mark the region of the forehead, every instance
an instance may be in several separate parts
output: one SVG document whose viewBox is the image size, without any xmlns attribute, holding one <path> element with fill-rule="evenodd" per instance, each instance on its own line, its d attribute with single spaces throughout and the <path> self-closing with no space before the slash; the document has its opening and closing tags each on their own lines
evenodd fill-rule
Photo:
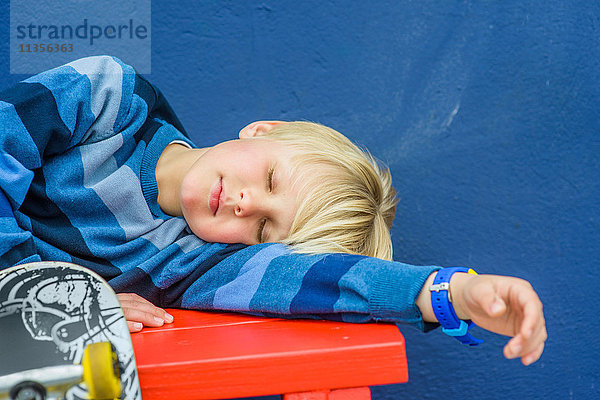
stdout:
<svg viewBox="0 0 600 400">
<path fill-rule="evenodd" d="M 232 141 L 239 149 L 249 151 L 252 156 L 272 162 L 276 162 L 282 166 L 293 168 L 293 160 L 298 153 L 298 152 L 290 146 L 280 142 L 264 138 L 245 138 Z"/>
<path fill-rule="evenodd" d="M 300 151 L 289 144 L 267 138 L 256 138 L 254 141 L 259 151 L 268 157 L 271 161 L 277 165 L 279 177 L 290 181 L 290 185 L 295 187 L 298 181 L 302 180 L 301 168 L 299 168 L 299 161 L 303 157 Z"/>
<path fill-rule="evenodd" d="M 276 167 L 275 175 L 278 180 L 284 180 L 289 181 L 291 186 L 295 186 L 295 182 L 299 180 L 300 176 L 299 172 L 302 168 L 298 168 L 298 161 L 301 157 L 301 151 L 286 143 L 270 139 L 266 137 L 254 137 L 250 138 L 238 139 L 234 141 L 237 146 L 241 146 L 243 150 L 248 150 L 251 154 L 257 158 L 263 159 L 269 166 Z"/>
<path fill-rule="evenodd" d="M 292 147 L 282 142 L 271 139 L 267 137 L 258 136 L 260 137 L 256 137 L 237 139 L 232 142 L 240 144 L 240 145 L 266 152 L 266 153 L 277 152 L 283 152 L 290 153 L 293 151 Z"/>
</svg>

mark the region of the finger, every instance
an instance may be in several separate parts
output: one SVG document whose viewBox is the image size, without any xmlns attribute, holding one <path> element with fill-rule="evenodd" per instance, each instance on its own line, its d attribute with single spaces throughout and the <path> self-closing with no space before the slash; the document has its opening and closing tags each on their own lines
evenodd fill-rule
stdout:
<svg viewBox="0 0 600 400">
<path fill-rule="evenodd" d="M 507 359 L 513 359 L 521 356 L 522 349 L 523 347 L 523 343 L 522 336 L 518 335 L 509 340 L 503 349 L 504 355 Z"/>
<path fill-rule="evenodd" d="M 145 311 L 137 308 L 131 308 L 127 307 L 123 309 L 127 321 L 130 321 L 142 323 L 144 326 L 157 327 L 164 325 L 165 321 L 164 319 L 157 316 L 150 312 Z"/>
<path fill-rule="evenodd" d="M 160 318 L 164 316 L 165 311 L 161 309 L 148 302 L 140 302 L 135 300 L 131 301 L 129 300 L 120 302 L 123 309 L 135 309 L 147 313 L 152 314 Z"/>
<path fill-rule="evenodd" d="M 543 350 L 544 345 L 547 335 L 544 327 L 538 334 L 527 340 L 520 334 L 511 339 L 504 348 L 504 354 L 506 358 L 510 359 L 527 357 L 535 353 L 539 350 Z M 530 363 L 536 360 L 538 358 L 534 358 Z"/>
<path fill-rule="evenodd" d="M 147 301 L 146 299 L 142 297 L 135 293 L 118 293 L 117 296 L 120 302 L 121 301 L 137 301 L 142 302 Z"/>
<path fill-rule="evenodd" d="M 538 360 L 543 352 L 545 345 L 544 343 L 541 343 L 534 351 L 522 357 L 521 360 L 524 365 L 527 366 Z"/>
<path fill-rule="evenodd" d="M 540 326 L 532 336 L 532 337 L 524 341 L 522 356 L 527 355 L 539 349 L 539 346 L 542 345 L 543 346 L 547 338 L 547 334 L 544 322 L 541 322 Z"/>
<path fill-rule="evenodd" d="M 127 323 L 129 330 L 130 333 L 135 333 L 141 331 L 144 325 L 138 322 L 131 321 L 127 321 Z"/>
<path fill-rule="evenodd" d="M 140 296 L 136 294 L 132 293 L 128 293 L 126 294 L 120 294 L 118 295 L 119 301 L 123 304 L 132 304 L 132 305 L 136 304 L 154 306 L 151 302 Z"/>
<path fill-rule="evenodd" d="M 117 293 L 117 297 L 120 299 L 127 298 L 140 297 L 140 296 L 134 293 Z"/>
<path fill-rule="evenodd" d="M 504 348 L 504 354 L 507 359 L 521 358 L 524 364 L 528 365 L 537 360 L 543 351 L 547 337 L 547 334 L 545 328 L 528 341 L 523 338 L 520 334 L 511 339 Z"/>
<path fill-rule="evenodd" d="M 165 322 L 169 323 L 173 322 L 173 317 L 168 313 L 164 309 L 157 307 L 147 300 L 141 297 L 136 294 L 130 293 L 125 294 L 120 294 L 119 299 L 121 303 L 121 307 L 125 310 L 127 308 L 132 309 L 136 309 L 148 313 L 152 314 Z"/>
<path fill-rule="evenodd" d="M 519 331 L 526 339 L 531 337 L 539 327 L 543 319 L 543 315 L 541 303 L 533 291 L 534 290 L 522 292 L 519 297 L 519 302 L 523 311 L 523 319 Z"/>
<path fill-rule="evenodd" d="M 506 310 L 506 305 L 504 301 L 498 296 L 496 295 L 494 300 L 492 304 L 491 304 L 489 308 L 488 313 L 491 317 L 497 317 L 503 315 Z"/>
</svg>

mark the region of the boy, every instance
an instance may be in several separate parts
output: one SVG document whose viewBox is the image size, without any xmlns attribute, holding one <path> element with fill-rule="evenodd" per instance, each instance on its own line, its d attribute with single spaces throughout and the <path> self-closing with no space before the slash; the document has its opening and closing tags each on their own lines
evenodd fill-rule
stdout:
<svg viewBox="0 0 600 400">
<path fill-rule="evenodd" d="M 242 139 L 196 150 L 160 92 L 120 60 L 110 57 L 89 57 L 32 77 L 0 95 L 0 232 L 0 267 L 40 260 L 69 261 L 88 267 L 108 280 L 119 295 L 132 331 L 162 324 L 172 318 L 155 306 L 231 310 L 263 315 L 335 319 L 353 322 L 382 321 L 411 323 L 424 331 L 433 328 L 438 318 L 447 329 L 460 322 L 461 332 L 450 332 L 473 344 L 464 322 L 440 319 L 439 306 L 494 332 L 514 336 L 505 347 L 505 355 L 528 364 L 540 358 L 546 335 L 541 303 L 529 284 L 516 278 L 471 275 L 433 266 L 417 267 L 391 261 L 389 233 L 395 202 L 389 175 L 335 131 L 316 125 L 272 121 L 253 123 L 239 132 Z"/>
</svg>

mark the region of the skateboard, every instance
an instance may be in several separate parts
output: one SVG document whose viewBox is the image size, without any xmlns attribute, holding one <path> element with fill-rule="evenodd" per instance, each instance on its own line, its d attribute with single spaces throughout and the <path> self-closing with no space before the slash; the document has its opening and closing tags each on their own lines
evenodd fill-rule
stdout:
<svg viewBox="0 0 600 400">
<path fill-rule="evenodd" d="M 35 400 L 65 399 L 69 400 L 98 399 L 116 399 L 141 400 L 141 393 L 132 345 L 128 327 L 117 297 L 112 289 L 100 276 L 90 270 L 74 264 L 63 262 L 37 262 L 16 266 L 0 271 L 0 399 Z"/>
</svg>

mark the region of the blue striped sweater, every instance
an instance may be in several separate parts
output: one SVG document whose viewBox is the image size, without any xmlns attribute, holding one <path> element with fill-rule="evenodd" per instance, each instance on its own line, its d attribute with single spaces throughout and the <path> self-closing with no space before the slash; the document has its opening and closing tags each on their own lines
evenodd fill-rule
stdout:
<svg viewBox="0 0 600 400">
<path fill-rule="evenodd" d="M 160 154 L 169 143 L 179 140 L 193 146 L 177 118 L 158 89 L 117 58 L 103 56 L 82 59 L 32 77 L 0 93 L 0 268 L 31 261 L 52 260 L 73 262 L 94 270 L 106 279 L 117 292 L 135 292 L 162 307 L 233 311 L 290 318 L 321 318 L 354 322 L 382 321 L 410 323 L 421 329 L 428 329 L 414 303 L 428 275 L 439 267 L 420 267 L 361 256 L 341 254 L 300 255 L 281 244 L 270 243 L 251 246 L 205 242 L 192 234 L 184 219 L 164 214 L 157 203 L 157 187 L 154 171 Z"/>
</svg>

